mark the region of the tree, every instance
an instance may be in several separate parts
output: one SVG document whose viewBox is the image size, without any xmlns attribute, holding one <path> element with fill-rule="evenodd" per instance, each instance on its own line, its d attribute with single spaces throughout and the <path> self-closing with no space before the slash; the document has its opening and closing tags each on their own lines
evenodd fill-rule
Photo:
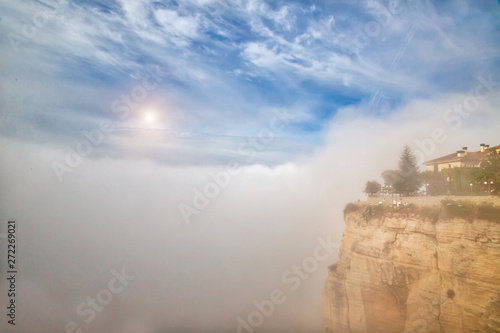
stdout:
<svg viewBox="0 0 500 333">
<path fill-rule="evenodd" d="M 477 179 L 482 172 L 481 168 L 473 167 L 454 167 L 452 168 L 445 168 L 440 171 L 440 173 L 444 180 L 446 180 L 450 193 L 456 195 L 469 195 L 473 193 L 479 193 L 479 186 L 473 184 L 481 183 Z M 474 186 L 470 186 L 471 183 Z"/>
<path fill-rule="evenodd" d="M 447 183 L 440 172 L 436 171 L 424 171 L 421 176 L 426 185 L 426 190 L 427 194 L 432 195 L 440 195 L 448 193 L 448 187 Z"/>
<path fill-rule="evenodd" d="M 371 196 L 381 190 L 381 184 L 376 181 L 368 181 L 366 184 L 364 192 L 370 195 Z"/>
<path fill-rule="evenodd" d="M 481 183 L 479 184 L 484 184 L 484 182 L 487 182 L 487 188 L 490 193 L 494 195 L 500 195 L 500 154 L 496 150 L 492 150 L 488 155 L 487 159 L 486 159 L 480 163 L 481 171 L 475 180 Z"/>
<path fill-rule="evenodd" d="M 402 152 L 400 156 L 399 167 L 396 180 L 393 186 L 398 193 L 405 193 L 408 195 L 418 190 L 422 183 L 416 157 L 411 149 L 408 145 L 405 145 Z"/>
<path fill-rule="evenodd" d="M 384 185 L 387 187 L 394 187 L 394 185 L 396 181 L 398 178 L 398 170 L 391 170 L 389 169 L 382 172 L 382 176 L 384 180 Z"/>
</svg>

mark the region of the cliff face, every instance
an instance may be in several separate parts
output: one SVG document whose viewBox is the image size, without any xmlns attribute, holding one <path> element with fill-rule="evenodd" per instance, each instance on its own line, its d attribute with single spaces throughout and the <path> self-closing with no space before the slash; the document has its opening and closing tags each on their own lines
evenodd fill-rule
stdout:
<svg viewBox="0 0 500 333">
<path fill-rule="evenodd" d="M 392 214 L 367 220 L 359 211 L 345 214 L 346 225 L 338 262 L 331 266 L 323 294 L 324 333 L 335 332 L 451 332 L 500 332 L 500 223 L 481 220 L 466 221 L 462 219 L 440 220 L 434 222 L 415 216 Z"/>
</svg>

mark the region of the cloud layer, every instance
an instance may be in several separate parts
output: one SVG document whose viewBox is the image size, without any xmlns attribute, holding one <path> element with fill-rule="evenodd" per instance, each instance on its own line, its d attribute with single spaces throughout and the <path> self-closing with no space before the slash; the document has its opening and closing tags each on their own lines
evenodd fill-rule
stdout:
<svg viewBox="0 0 500 333">
<path fill-rule="evenodd" d="M 361 116 L 366 105 L 342 109 L 330 123 L 326 143 L 308 158 L 272 168 L 257 165 L 242 167 L 207 205 L 186 224 L 179 210 L 180 203 L 191 205 L 197 189 L 203 190 L 205 185 L 214 181 L 210 175 L 225 170 L 206 166 L 176 167 L 145 159 L 127 157 L 87 159 L 60 184 L 50 167 L 51 162 L 62 157 L 62 153 L 46 145 L 21 143 L 2 138 L 1 152 L 6 158 L 0 170 L 4 188 L 12 190 L 1 192 L 0 210 L 17 219 L 19 225 L 18 236 L 22 252 L 20 259 L 19 302 L 23 317 L 30 317 L 29 321 L 19 319 L 21 331 L 62 331 L 67 322 L 73 321 L 85 330 L 130 332 L 134 328 L 142 332 L 237 331 L 239 316 L 246 319 L 256 308 L 253 301 L 262 302 L 276 289 L 282 290 L 286 299 L 257 329 L 272 332 L 286 331 L 309 332 L 321 329 L 321 293 L 327 266 L 335 261 L 337 252 L 332 253 L 303 279 L 294 291 L 291 271 L 294 265 L 300 266 L 306 258 L 313 257 L 319 237 L 339 243 L 343 229 L 342 209 L 347 202 L 362 199 L 361 190 L 368 179 L 380 179 L 380 171 L 395 166 L 402 146 L 407 142 L 418 152 L 418 143 L 428 139 L 435 128 L 441 127 L 447 139 L 437 144 L 430 158 L 453 151 L 466 144 L 474 151 L 479 139 L 495 144 L 500 140 L 495 130 L 500 121 L 497 107 L 500 97 L 497 92 L 489 98 L 456 129 L 441 117 L 447 109 L 465 100 L 469 95 L 448 95 L 436 100 L 417 100 L 383 119 L 368 115 Z M 89 298 L 95 298 L 122 267 L 134 280 L 88 323 L 89 316 L 77 314 L 77 308 Z"/>
</svg>

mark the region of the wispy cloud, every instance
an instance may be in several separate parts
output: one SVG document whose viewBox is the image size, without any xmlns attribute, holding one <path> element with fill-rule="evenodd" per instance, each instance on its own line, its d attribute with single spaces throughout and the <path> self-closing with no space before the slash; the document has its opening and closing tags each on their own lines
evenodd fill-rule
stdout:
<svg viewBox="0 0 500 333">
<path fill-rule="evenodd" d="M 15 125 L 8 121 L 16 118 L 16 127 L 24 123 L 30 135 L 18 133 L 19 138 L 26 136 L 36 137 L 33 131 L 45 132 L 44 137 L 78 136 L 77 128 L 83 119 L 114 118 L 109 109 L 112 101 L 129 90 L 137 79 L 152 72 L 162 77 L 162 86 L 156 95 L 170 98 L 168 113 L 172 130 L 249 136 L 268 121 L 267 109 L 283 107 L 295 111 L 299 123 L 284 134 L 292 137 L 311 134 L 311 128 L 315 128 L 316 142 L 321 141 L 325 119 L 331 118 L 341 106 L 373 99 L 373 112 L 384 113 L 415 98 L 435 96 L 440 93 L 465 92 L 479 73 L 497 73 L 499 27 L 494 15 L 500 11 L 496 2 L 475 3 L 461 2 L 457 5 L 426 1 L 392 2 L 366 1 L 356 4 L 345 2 L 319 3 L 307 5 L 299 1 L 284 3 L 253 0 L 232 2 L 199 0 L 161 3 L 145 0 L 66 2 L 11 2 L 0 5 L 4 16 L 2 25 L 6 32 L 22 37 L 18 53 L 13 52 L 9 38 L 2 38 L 3 84 L 9 97 L 2 101 L 3 109 L 16 109 L 20 101 L 12 97 L 23 91 L 23 96 L 45 96 L 37 100 L 37 116 L 51 120 L 43 123 L 33 121 L 33 109 L 26 104 L 14 118 L 4 117 L 5 129 Z M 46 23 L 37 29 L 33 38 L 24 38 L 23 30 L 34 14 L 46 11 L 55 13 Z M 29 84 L 37 84 L 37 92 L 30 91 Z"/>
</svg>

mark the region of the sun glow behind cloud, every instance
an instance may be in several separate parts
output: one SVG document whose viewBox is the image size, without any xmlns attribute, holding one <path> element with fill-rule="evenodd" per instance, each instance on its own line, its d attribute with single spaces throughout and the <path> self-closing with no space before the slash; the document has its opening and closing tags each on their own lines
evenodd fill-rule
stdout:
<svg viewBox="0 0 500 333">
<path fill-rule="evenodd" d="M 156 123 L 157 119 L 157 118 L 156 114 L 154 110 L 148 110 L 144 112 L 144 121 L 149 124 L 153 124 Z"/>
</svg>

